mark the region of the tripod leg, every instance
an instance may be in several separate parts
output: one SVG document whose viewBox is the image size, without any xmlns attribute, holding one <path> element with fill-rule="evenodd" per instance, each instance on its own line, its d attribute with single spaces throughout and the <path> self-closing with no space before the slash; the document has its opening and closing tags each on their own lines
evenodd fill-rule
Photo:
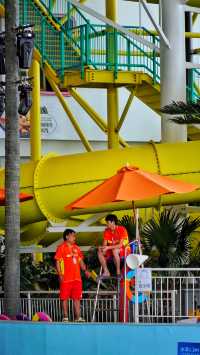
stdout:
<svg viewBox="0 0 200 355">
<path fill-rule="evenodd" d="M 118 314 L 117 318 L 117 321 L 119 321 L 120 317 L 120 285 L 121 281 L 118 277 L 117 282 L 117 310 L 118 308 L 117 316 Z"/>
<path fill-rule="evenodd" d="M 98 282 L 96 295 L 95 297 L 94 306 L 92 318 L 92 322 L 96 321 L 95 320 L 95 316 L 96 310 L 98 299 L 100 286 L 101 280 L 101 278 L 100 278 L 102 274 L 103 269 L 101 265 L 100 271 L 99 278 Z"/>
<path fill-rule="evenodd" d="M 150 300 L 147 299 L 146 302 L 148 317 L 149 323 L 151 323 L 151 319 L 150 310 Z"/>
</svg>

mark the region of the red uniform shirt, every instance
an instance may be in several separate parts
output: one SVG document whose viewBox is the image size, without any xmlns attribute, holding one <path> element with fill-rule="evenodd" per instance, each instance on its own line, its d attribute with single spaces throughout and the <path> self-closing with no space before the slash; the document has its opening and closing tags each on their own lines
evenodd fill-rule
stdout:
<svg viewBox="0 0 200 355">
<path fill-rule="evenodd" d="M 84 259 L 83 258 L 83 255 L 80 249 L 76 244 L 72 245 L 72 246 L 67 244 L 67 242 L 63 242 L 56 250 L 55 259 L 60 262 L 60 266 L 61 272 L 64 277 L 63 282 L 68 282 L 77 280 L 81 281 L 80 268 L 80 260 Z"/>
<path fill-rule="evenodd" d="M 110 228 L 106 228 L 104 232 L 104 236 L 103 237 L 104 241 L 106 241 L 108 246 L 110 246 L 118 244 L 122 241 L 123 241 L 123 245 L 120 249 L 120 257 L 123 257 L 125 253 L 125 248 L 128 244 L 129 243 L 128 234 L 124 226 L 116 226 L 115 230 L 112 231 Z M 127 247 L 127 251 L 126 253 L 128 256 L 129 252 L 129 247 Z"/>
</svg>

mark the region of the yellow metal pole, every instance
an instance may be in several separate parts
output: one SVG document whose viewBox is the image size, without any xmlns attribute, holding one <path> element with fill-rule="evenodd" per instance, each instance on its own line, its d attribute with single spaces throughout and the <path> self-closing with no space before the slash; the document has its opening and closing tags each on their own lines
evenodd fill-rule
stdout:
<svg viewBox="0 0 200 355">
<path fill-rule="evenodd" d="M 40 65 L 38 61 L 34 59 L 33 60 L 32 65 L 33 87 L 32 95 L 33 103 L 31 109 L 30 118 L 31 116 L 30 123 L 30 134 L 31 154 L 31 160 L 36 161 L 40 160 L 41 156 L 41 124 L 40 103 Z"/>
<path fill-rule="evenodd" d="M 119 136 L 117 130 L 118 122 L 119 118 L 118 103 L 118 92 L 117 88 L 112 85 L 107 88 L 107 111 L 108 133 L 108 148 L 110 149 L 119 147 Z M 111 20 L 116 22 L 117 18 L 117 0 L 106 0 L 106 16 Z M 114 71 L 113 74 L 114 76 Z"/>
<path fill-rule="evenodd" d="M 49 83 L 59 100 L 63 108 L 70 120 L 73 126 L 80 138 L 83 144 L 87 151 L 91 151 L 93 150 L 92 147 L 88 141 L 86 137 L 80 127 L 77 121 L 69 108 L 69 107 L 62 94 L 55 82 L 49 78 L 48 79 Z"/>
<path fill-rule="evenodd" d="M 108 129 L 108 148 L 110 149 L 119 147 L 119 136 L 117 131 L 118 121 L 118 93 L 116 87 L 113 86 L 109 86 L 107 90 L 107 109 Z"/>
</svg>

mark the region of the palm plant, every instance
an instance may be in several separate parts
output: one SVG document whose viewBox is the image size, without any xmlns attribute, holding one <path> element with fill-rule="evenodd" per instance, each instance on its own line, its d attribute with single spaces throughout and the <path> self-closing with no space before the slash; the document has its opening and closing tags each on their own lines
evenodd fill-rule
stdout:
<svg viewBox="0 0 200 355">
<path fill-rule="evenodd" d="M 119 224 L 125 227 L 127 231 L 129 237 L 129 241 L 135 240 L 136 238 L 136 225 L 133 217 L 128 215 L 124 215 L 119 221 Z"/>
<path fill-rule="evenodd" d="M 200 103 L 196 103 L 192 102 L 188 103 L 185 103 L 181 101 L 175 102 L 173 100 L 172 104 L 164 106 L 164 107 L 159 110 L 163 113 L 176 116 L 171 119 L 171 121 L 172 121 L 179 124 L 200 124 Z"/>
<path fill-rule="evenodd" d="M 200 267 L 200 243 L 199 241 L 195 248 L 193 248 L 191 254 L 190 267 Z"/>
<path fill-rule="evenodd" d="M 192 232 L 196 230 L 200 225 L 200 218 L 191 219 L 191 217 L 184 217 L 177 211 L 172 209 L 168 210 L 165 209 L 159 214 L 157 218 L 153 218 L 148 221 L 142 228 L 141 233 L 144 249 L 145 254 L 150 256 L 149 262 L 151 266 L 158 267 L 181 267 L 189 264 L 190 260 L 190 243 L 189 238 Z"/>
</svg>

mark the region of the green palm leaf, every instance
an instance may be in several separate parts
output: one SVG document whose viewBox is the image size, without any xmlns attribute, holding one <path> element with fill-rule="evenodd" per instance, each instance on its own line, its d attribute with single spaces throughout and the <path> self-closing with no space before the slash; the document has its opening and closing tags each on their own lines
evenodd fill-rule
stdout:
<svg viewBox="0 0 200 355">
<path fill-rule="evenodd" d="M 149 260 L 154 262 L 154 266 L 163 267 L 180 267 L 186 265 L 190 262 L 190 244 L 189 237 L 193 231 L 197 229 L 200 225 L 200 219 L 198 218 L 193 220 L 189 217 L 184 217 L 176 210 L 171 209 L 169 210 L 165 210 L 160 213 L 157 218 L 153 218 L 148 221 L 143 227 L 141 232 L 144 248 L 144 252 L 152 258 Z"/>
<path fill-rule="evenodd" d="M 179 124 L 200 124 L 200 104 L 198 103 L 185 103 L 181 101 L 175 102 L 173 100 L 172 104 L 164 106 L 164 107 L 159 110 L 163 113 L 176 116 L 171 119 L 171 121 L 172 121 Z"/>
</svg>

